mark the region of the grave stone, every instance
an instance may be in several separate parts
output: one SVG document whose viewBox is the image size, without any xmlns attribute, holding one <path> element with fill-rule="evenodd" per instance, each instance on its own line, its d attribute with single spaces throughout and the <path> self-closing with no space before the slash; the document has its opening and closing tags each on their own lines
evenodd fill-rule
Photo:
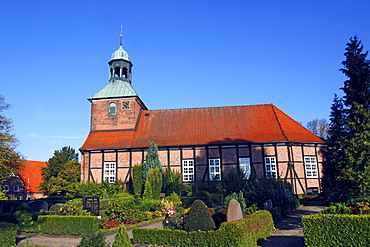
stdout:
<svg viewBox="0 0 370 247">
<path fill-rule="evenodd" d="M 270 210 L 274 207 L 273 206 L 271 199 L 269 199 L 265 201 L 263 205 L 264 205 L 264 209 L 266 210 Z"/>
<path fill-rule="evenodd" d="M 234 221 L 238 220 L 243 219 L 243 215 L 242 210 L 240 204 L 237 200 L 233 199 L 231 199 L 229 205 L 228 204 L 227 217 L 227 222 Z"/>
<path fill-rule="evenodd" d="M 99 197 L 83 197 L 83 209 L 88 211 L 89 212 L 93 215 L 95 216 L 99 216 Z"/>
</svg>

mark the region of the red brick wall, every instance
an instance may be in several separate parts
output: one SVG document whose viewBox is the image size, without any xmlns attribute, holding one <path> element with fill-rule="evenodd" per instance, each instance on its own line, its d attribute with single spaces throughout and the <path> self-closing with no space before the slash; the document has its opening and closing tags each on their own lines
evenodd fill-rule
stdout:
<svg viewBox="0 0 370 247">
<path fill-rule="evenodd" d="M 139 115 L 142 109 L 138 103 L 135 98 L 128 98 L 126 99 L 97 100 L 92 100 L 91 125 L 91 130 L 109 130 L 130 129 L 134 129 L 136 125 Z M 109 116 L 109 105 L 112 103 L 116 103 L 117 107 L 117 114 L 113 116 Z M 130 109 L 122 109 L 122 101 L 130 101 Z"/>
</svg>

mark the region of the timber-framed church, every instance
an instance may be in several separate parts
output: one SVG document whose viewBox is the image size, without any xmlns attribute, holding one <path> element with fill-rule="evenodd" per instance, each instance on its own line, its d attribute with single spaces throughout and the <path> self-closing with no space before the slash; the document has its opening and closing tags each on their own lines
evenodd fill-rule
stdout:
<svg viewBox="0 0 370 247">
<path fill-rule="evenodd" d="M 242 168 L 245 172 L 245 179 L 248 179 L 253 168 L 259 178 L 265 178 L 274 177 L 284 179 L 292 184 L 295 193 L 299 194 L 320 192 L 322 172 L 323 152 L 326 146 L 324 140 L 309 131 L 278 108 L 274 104 L 238 106 L 195 108 L 159 110 L 149 110 L 132 87 L 132 69 L 133 65 L 128 54 L 122 47 L 122 41 L 120 46 L 112 55 L 109 65 L 109 79 L 108 84 L 89 99 L 91 103 L 91 122 L 90 131 L 86 140 L 80 149 L 82 156 L 81 181 L 100 182 L 106 180 L 112 183 L 118 180 L 126 182 L 132 182 L 132 167 L 136 164 L 140 164 L 144 162 L 149 145 L 154 142 L 158 145 L 160 161 L 164 167 L 169 167 L 175 170 L 181 171 L 183 182 L 203 181 L 208 182 L 222 180 L 224 173 L 229 169 Z"/>
</svg>

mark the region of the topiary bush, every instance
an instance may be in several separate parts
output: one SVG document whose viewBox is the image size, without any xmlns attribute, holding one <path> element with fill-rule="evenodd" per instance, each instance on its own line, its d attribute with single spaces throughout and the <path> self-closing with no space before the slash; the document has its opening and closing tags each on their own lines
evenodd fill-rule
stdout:
<svg viewBox="0 0 370 247">
<path fill-rule="evenodd" d="M 113 243 L 112 247 L 132 247 L 132 244 L 130 238 L 128 234 L 125 226 L 123 224 L 119 229 L 117 234 L 115 235 L 114 239 L 115 239 Z"/>
<path fill-rule="evenodd" d="M 191 206 L 190 210 L 189 211 L 188 216 L 185 221 L 184 227 L 185 231 L 197 231 L 199 230 L 204 231 L 208 231 L 213 230 L 216 228 L 215 224 L 207 207 L 203 201 L 201 200 L 195 200 Z"/>
<path fill-rule="evenodd" d="M 2 222 L 0 222 L 0 246 L 15 246 L 16 244 L 16 240 L 18 229 L 18 227 L 14 224 Z"/>
</svg>

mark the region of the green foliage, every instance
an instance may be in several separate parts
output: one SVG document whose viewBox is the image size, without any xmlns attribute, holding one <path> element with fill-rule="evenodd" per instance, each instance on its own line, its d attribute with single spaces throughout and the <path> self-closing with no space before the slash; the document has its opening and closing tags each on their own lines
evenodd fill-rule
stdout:
<svg viewBox="0 0 370 247">
<path fill-rule="evenodd" d="M 164 187 L 166 195 L 168 195 L 172 193 L 173 192 L 177 192 L 175 193 L 180 194 L 180 192 L 186 190 L 185 186 L 182 181 L 182 173 L 178 172 L 179 171 L 174 171 L 170 168 L 168 167 L 164 172 Z"/>
<path fill-rule="evenodd" d="M 139 195 L 141 196 L 143 192 L 144 181 L 143 178 L 143 165 L 141 164 L 135 164 L 133 167 L 133 183 L 134 193 L 135 195 Z"/>
<path fill-rule="evenodd" d="M 233 193 L 229 195 L 225 198 L 225 202 L 224 203 L 226 208 L 228 208 L 228 206 L 231 200 L 234 199 L 238 201 L 242 210 L 243 214 L 244 215 L 245 215 L 246 203 L 246 199 L 245 199 L 242 191 L 240 191 L 237 193 L 233 192 Z"/>
<path fill-rule="evenodd" d="M 162 186 L 162 174 L 159 168 L 153 168 L 148 171 L 147 177 L 145 183 L 144 192 L 143 197 L 146 199 L 159 199 Z"/>
<path fill-rule="evenodd" d="M 278 206 L 280 207 L 282 211 L 282 215 L 285 215 L 291 212 L 296 209 L 299 205 L 299 201 L 297 197 L 295 195 L 290 184 L 281 181 L 277 181 L 274 193 L 272 197 L 272 201 L 274 206 Z"/>
<path fill-rule="evenodd" d="M 142 168 L 143 170 L 143 177 L 145 181 L 147 177 L 147 173 L 148 173 L 150 169 L 157 168 L 162 172 L 162 165 L 159 159 L 158 154 L 158 148 L 156 144 L 157 143 L 152 142 L 149 147 L 148 150 L 145 161 Z"/>
<path fill-rule="evenodd" d="M 124 225 L 121 225 L 118 232 L 115 236 L 115 241 L 114 241 L 112 246 L 115 247 L 132 247 L 132 244 L 129 236 Z"/>
<path fill-rule="evenodd" d="M 188 213 L 188 216 L 185 221 L 184 227 L 185 231 L 197 231 L 199 230 L 204 231 L 208 231 L 213 230 L 216 228 L 213 220 L 207 206 L 205 204 L 202 200 L 195 200 L 191 206 L 191 207 Z"/>
<path fill-rule="evenodd" d="M 306 246 L 318 247 L 325 246 L 344 246 L 349 247 L 366 246 L 370 246 L 370 215 L 357 216 L 351 215 L 317 214 L 316 215 L 302 216 L 302 223 L 305 239 Z"/>
<path fill-rule="evenodd" d="M 57 235 L 79 235 L 88 234 L 94 232 L 98 230 L 98 224 L 99 226 L 98 218 L 93 216 L 69 216 L 47 215 L 39 215 L 38 220 L 40 229 L 40 233 L 44 234 Z"/>
<path fill-rule="evenodd" d="M 367 58 L 368 52 L 363 52 L 363 46 L 361 41 L 355 36 L 347 44 L 345 55 L 346 60 L 341 63 L 345 66 L 341 70 L 348 78 L 341 89 L 343 90 L 344 94 L 343 98 L 335 97 L 331 110 L 331 121 L 329 133 L 329 145 L 324 166 L 324 171 L 323 188 L 327 201 L 342 202 L 370 201 L 370 185 L 368 182 L 370 179 L 370 165 L 369 161 L 370 155 L 370 81 L 370 62 Z"/>
<path fill-rule="evenodd" d="M 85 210 L 83 210 L 82 203 L 80 202 L 69 200 L 71 201 L 68 201 L 64 204 L 58 204 L 58 214 L 62 215 L 73 216 L 88 216 L 91 214 Z"/>
<path fill-rule="evenodd" d="M 293 192 L 290 184 L 283 181 L 272 179 L 253 179 L 249 181 L 245 192 L 245 196 L 250 203 L 255 204 L 261 208 L 263 207 L 263 204 L 266 200 L 271 199 L 275 207 L 279 206 L 283 212 L 280 212 L 284 215 L 290 212 L 298 207 L 299 201 Z"/>
<path fill-rule="evenodd" d="M 0 184 L 1 186 L 12 173 L 17 174 L 18 170 L 23 168 L 22 155 L 14 150 L 18 145 L 18 141 L 12 133 L 12 121 L 2 114 L 4 110 L 10 109 L 10 105 L 6 103 L 4 97 L 0 95 Z"/>
<path fill-rule="evenodd" d="M 32 211 L 29 206 L 22 204 L 21 206 L 17 208 L 17 211 L 13 214 L 18 224 L 23 225 L 33 225 L 34 223 L 33 219 L 33 215 Z"/>
<path fill-rule="evenodd" d="M 126 188 L 124 182 L 120 181 L 116 181 L 115 183 L 110 183 L 106 181 L 101 182 L 103 183 L 99 183 L 81 182 L 77 187 L 76 192 L 76 196 L 82 197 L 85 196 L 96 196 L 101 198 L 104 199 L 116 197 L 121 197 L 130 195 L 126 192 Z"/>
<path fill-rule="evenodd" d="M 197 231 L 187 232 L 180 230 L 154 229 L 137 228 L 133 229 L 133 238 L 135 244 L 144 244 L 166 246 L 190 247 L 194 246 L 215 247 L 227 247 L 231 246 L 242 247 L 253 247 L 257 245 L 257 239 L 263 239 L 269 236 L 273 229 L 273 224 L 271 215 L 269 212 L 262 210 L 248 217 L 238 221 L 229 222 L 222 224 L 219 230 L 213 231 Z"/>
<path fill-rule="evenodd" d="M 8 197 L 6 196 L 6 192 L 1 190 L 0 191 L 0 200 L 8 200 Z"/>
<path fill-rule="evenodd" d="M 228 169 L 224 174 L 221 182 L 222 184 L 223 190 L 222 188 L 221 192 L 223 191 L 224 196 L 226 196 L 232 193 L 238 193 L 239 191 L 243 191 L 246 185 L 245 178 L 244 180 L 245 174 L 244 170 L 238 169 Z"/>
<path fill-rule="evenodd" d="M 78 188 L 78 184 L 80 181 L 80 165 L 78 162 L 78 155 L 73 148 L 69 147 L 64 147 L 60 150 L 56 150 L 53 157 L 49 159 L 47 163 L 47 167 L 42 168 L 43 181 L 40 185 L 41 190 L 47 195 L 74 197 L 77 192 Z"/>
<path fill-rule="evenodd" d="M 5 246 L 3 247 L 10 246 L 15 246 L 16 244 L 16 239 L 18 232 L 18 228 L 16 225 L 8 223 L 2 222 L 0 222 L 0 246 Z"/>
<path fill-rule="evenodd" d="M 341 203 L 332 203 L 331 205 L 320 212 L 318 213 L 321 214 L 345 214 L 350 215 L 352 214 L 352 210 L 348 207 L 345 205 Z"/>
<path fill-rule="evenodd" d="M 99 231 L 93 231 L 82 235 L 82 238 L 78 246 L 76 247 L 109 247 L 109 244 L 105 242 L 106 238 L 106 237 L 103 232 Z"/>
</svg>

